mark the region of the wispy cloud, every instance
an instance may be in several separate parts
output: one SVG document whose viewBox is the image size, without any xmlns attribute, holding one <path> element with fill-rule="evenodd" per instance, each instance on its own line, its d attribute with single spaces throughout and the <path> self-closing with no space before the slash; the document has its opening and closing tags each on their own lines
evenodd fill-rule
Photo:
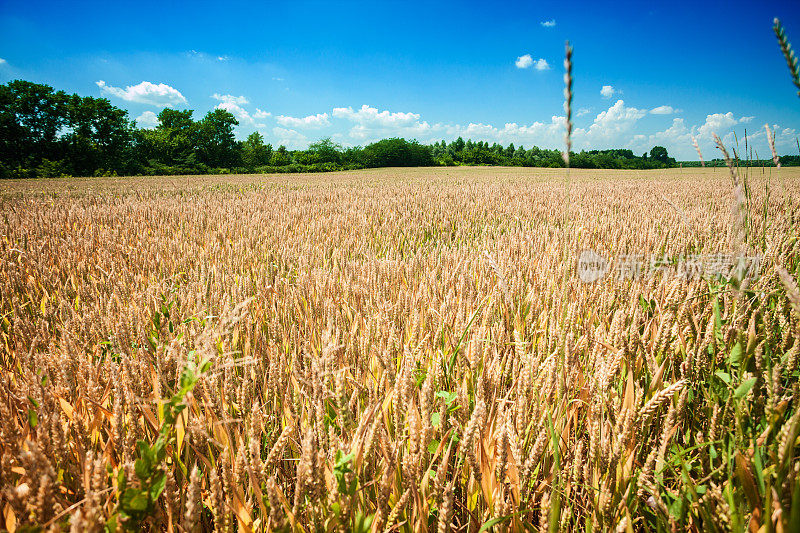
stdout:
<svg viewBox="0 0 800 533">
<path fill-rule="evenodd" d="M 0 58 L 0 65 L 5 64 L 8 62 L 5 59 L 1 58 Z"/>
<path fill-rule="evenodd" d="M 279 127 L 274 127 L 272 131 L 274 136 L 278 139 L 277 144 L 285 146 L 290 149 L 296 149 L 305 148 L 308 144 L 308 138 L 304 135 L 296 130 Z"/>
<path fill-rule="evenodd" d="M 230 56 L 225 54 L 210 54 L 192 49 L 185 53 L 190 57 L 196 58 L 200 60 L 207 60 L 221 62 L 226 62 L 234 59 Z"/>
<path fill-rule="evenodd" d="M 147 81 L 143 81 L 136 85 L 128 86 L 124 89 L 108 85 L 102 80 L 95 82 L 103 94 L 107 94 L 127 101 L 151 105 L 158 107 L 169 107 L 188 103 L 186 98 L 176 89 L 163 83 L 155 84 Z"/>
<path fill-rule="evenodd" d="M 540 22 L 541 26 L 548 28 L 555 27 L 556 23 L 555 19 L 551 19 L 549 20 Z"/>
<path fill-rule="evenodd" d="M 668 115 L 677 112 L 674 108 L 668 105 L 663 105 L 654 108 L 650 110 L 650 113 L 656 115 Z"/>
<path fill-rule="evenodd" d="M 250 103 L 247 98 L 243 96 L 236 96 L 228 94 L 222 95 L 218 93 L 214 93 L 211 97 L 217 100 L 228 103 L 232 103 L 238 105 L 246 105 Z"/>
<path fill-rule="evenodd" d="M 272 114 L 271 112 L 267 112 L 262 110 L 256 107 L 256 111 L 253 115 L 254 118 L 259 119 L 263 119 L 271 116 Z"/>
<path fill-rule="evenodd" d="M 318 129 L 330 125 L 329 117 L 328 113 L 320 113 L 322 114 L 311 115 L 304 117 L 296 117 L 281 115 L 276 116 L 275 119 L 281 125 L 293 128 L 301 128 Z"/>
</svg>

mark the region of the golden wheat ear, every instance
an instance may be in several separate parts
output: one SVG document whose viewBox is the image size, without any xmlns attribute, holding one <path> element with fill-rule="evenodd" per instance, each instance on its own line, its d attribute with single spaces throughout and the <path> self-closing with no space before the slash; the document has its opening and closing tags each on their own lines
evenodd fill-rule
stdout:
<svg viewBox="0 0 800 533">
<path fill-rule="evenodd" d="M 800 66 L 797 58 L 787 37 L 779 19 L 775 17 L 773 28 L 775 34 L 777 38 L 782 52 L 785 58 L 794 84 L 798 91 L 798 95 L 800 98 Z"/>
</svg>

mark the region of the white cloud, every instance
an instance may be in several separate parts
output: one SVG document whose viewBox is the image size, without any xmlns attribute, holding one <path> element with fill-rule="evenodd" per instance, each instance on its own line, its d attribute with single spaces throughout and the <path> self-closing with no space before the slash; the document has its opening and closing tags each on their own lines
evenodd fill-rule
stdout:
<svg viewBox="0 0 800 533">
<path fill-rule="evenodd" d="M 520 56 L 516 59 L 515 64 L 517 68 L 524 69 L 529 68 L 533 64 L 533 60 L 531 54 L 527 54 Z"/>
<path fill-rule="evenodd" d="M 604 98 L 610 98 L 617 92 L 615 88 L 613 86 L 609 85 L 604 85 L 601 89 L 600 93 L 603 97 Z"/>
<path fill-rule="evenodd" d="M 266 126 L 263 124 L 257 123 L 247 110 L 243 108 L 239 105 L 233 102 L 227 101 L 223 101 L 214 108 L 219 109 L 223 109 L 234 115 L 239 121 L 240 125 L 261 128 Z"/>
<path fill-rule="evenodd" d="M 748 123 L 752 121 L 755 117 L 753 116 L 744 116 L 739 119 L 740 124 L 741 123 Z"/>
<path fill-rule="evenodd" d="M 211 96 L 215 99 L 226 103 L 230 103 L 238 105 L 245 105 L 249 104 L 248 99 L 244 96 L 235 96 L 228 94 L 223 95 L 216 93 Z"/>
<path fill-rule="evenodd" d="M 668 115 L 677 112 L 673 107 L 667 105 L 663 105 L 654 108 L 650 110 L 650 114 L 661 115 Z"/>
<path fill-rule="evenodd" d="M 259 128 L 265 127 L 265 124 L 257 123 L 255 119 L 262 119 L 269 115 L 257 109 L 257 113 L 253 116 L 245 109 L 242 106 L 250 104 L 249 100 L 244 96 L 236 96 L 229 94 L 224 94 L 214 93 L 211 97 L 221 102 L 214 108 L 219 109 L 223 109 L 234 115 L 238 120 L 240 125 Z"/>
<path fill-rule="evenodd" d="M 329 117 L 328 113 L 320 113 L 322 114 L 310 115 L 302 118 L 280 115 L 275 117 L 276 121 L 281 125 L 293 128 L 303 128 L 316 129 L 328 126 L 330 125 Z"/>
<path fill-rule="evenodd" d="M 526 69 L 532 66 L 537 70 L 542 71 L 547 70 L 551 67 L 545 59 L 541 58 L 534 60 L 530 54 L 526 54 L 518 57 L 515 62 L 516 67 L 520 69 Z"/>
<path fill-rule="evenodd" d="M 280 77 L 273 77 L 272 80 L 275 81 L 281 82 L 284 81 L 284 78 Z"/>
<path fill-rule="evenodd" d="M 0 59 L 0 65 L 7 63 L 7 61 L 5 59 L 1 58 Z"/>
<path fill-rule="evenodd" d="M 308 138 L 304 135 L 296 130 L 278 127 L 274 127 L 272 131 L 274 136 L 278 139 L 277 145 L 283 145 L 290 149 L 299 149 L 307 147 L 308 143 Z"/>
<path fill-rule="evenodd" d="M 713 132 L 719 135 L 725 134 L 724 133 L 738 122 L 731 111 L 725 114 L 719 113 L 709 114 L 706 118 L 705 123 L 697 128 L 698 134 L 704 138 L 710 139 Z"/>
<path fill-rule="evenodd" d="M 410 125 L 419 121 L 421 115 L 414 113 L 380 111 L 365 104 L 356 112 L 351 107 L 343 108 L 334 108 L 332 112 L 332 116 L 338 118 L 342 118 L 363 124 L 386 126 Z"/>
<path fill-rule="evenodd" d="M 217 60 L 220 61 L 229 61 L 230 59 L 230 57 L 226 55 L 221 55 L 223 56 L 217 56 Z"/>
<path fill-rule="evenodd" d="M 556 26 L 556 22 L 555 19 L 551 19 L 549 20 L 540 22 L 541 26 L 549 28 L 552 27 Z"/>
<path fill-rule="evenodd" d="M 587 114 L 591 112 L 592 111 L 588 108 L 580 108 L 576 113 L 576 117 L 580 117 Z"/>
<path fill-rule="evenodd" d="M 346 120 L 355 124 L 348 132 L 351 138 L 364 142 L 395 136 L 421 139 L 435 130 L 428 122 L 420 120 L 420 115 L 415 113 L 381 111 L 365 104 L 357 111 L 350 107 L 344 108 L 333 108 L 332 117 Z"/>
<path fill-rule="evenodd" d="M 648 151 L 654 146 L 663 146 L 667 148 L 669 153 L 674 157 L 690 150 L 690 157 L 694 150 L 691 144 L 691 134 L 689 130 L 686 126 L 683 118 L 674 118 L 671 126 L 665 130 L 657 132 L 646 137 L 646 142 L 640 142 L 636 144 L 640 151 Z M 685 149 L 682 152 L 681 148 Z"/>
<path fill-rule="evenodd" d="M 95 82 L 103 94 L 108 94 L 122 99 L 127 101 L 151 105 L 158 107 L 170 107 L 174 105 L 186 104 L 187 100 L 177 89 L 165 84 L 154 84 L 150 82 L 143 81 L 137 85 L 129 86 L 124 89 L 108 85 L 102 80 Z"/>
<path fill-rule="evenodd" d="M 273 113 L 264 111 L 256 107 L 256 111 L 253 115 L 254 118 L 259 119 L 263 119 L 268 117 L 272 115 L 272 114 Z"/>
<path fill-rule="evenodd" d="M 574 130 L 575 146 L 590 149 L 596 149 L 617 148 L 623 146 L 636 123 L 647 114 L 647 110 L 624 106 L 624 101 L 620 99 L 608 109 L 599 113 L 588 129 L 578 128 Z"/>
<path fill-rule="evenodd" d="M 736 139 L 732 130 L 739 124 L 749 122 L 754 119 L 750 117 L 736 118 L 732 112 L 708 114 L 702 124 L 689 127 L 682 118 L 674 118 L 670 127 L 662 131 L 658 131 L 652 134 L 633 139 L 629 145 L 637 150 L 649 150 L 652 146 L 659 145 L 666 147 L 671 156 L 675 157 L 679 160 L 697 160 L 697 154 L 692 143 L 693 133 L 705 158 L 709 159 L 722 157 L 712 138 L 711 133 L 719 135 L 729 151 L 735 147 Z M 770 156 L 765 133 L 762 128 L 753 132 L 748 132 L 748 145 L 754 149 L 753 157 L 765 158 Z M 776 137 L 776 148 L 785 152 L 794 148 L 794 130 L 785 127 Z M 746 157 L 743 152 L 740 157 Z"/>
<path fill-rule="evenodd" d="M 471 123 L 466 126 L 460 125 L 451 125 L 443 127 L 445 133 L 453 138 L 460 136 L 466 139 L 479 140 L 507 144 L 512 142 L 518 145 L 536 145 L 542 147 L 554 147 L 554 142 L 558 143 L 563 136 L 564 126 L 564 116 L 552 116 L 550 122 L 535 122 L 529 125 L 520 125 L 516 123 L 507 123 L 501 128 L 490 125 L 478 123 Z M 443 126 L 437 125 L 432 128 L 438 130 Z"/>
<path fill-rule="evenodd" d="M 156 127 L 159 122 L 157 116 L 154 112 L 150 111 L 145 111 L 135 119 L 137 126 L 141 128 L 148 129 L 152 129 Z"/>
<path fill-rule="evenodd" d="M 278 116 L 275 120 L 281 125 L 272 129 L 274 146 L 283 144 L 291 148 L 305 148 L 310 141 L 301 128 L 326 119 L 331 129 L 331 137 L 343 145 L 366 144 L 388 137 L 402 137 L 428 143 L 443 139 L 450 141 L 457 137 L 506 145 L 513 142 L 517 146 L 563 149 L 564 116 L 553 116 L 548 120 L 522 124 L 510 122 L 501 126 L 483 123 L 430 123 L 424 120 L 419 113 L 383 110 L 363 104 L 360 108 L 340 107 L 328 112 L 301 118 Z M 706 158 L 720 157 L 710 137 L 711 130 L 717 132 L 730 149 L 734 142 L 732 129 L 749 117 L 735 117 L 732 112 L 710 114 L 698 125 L 692 125 L 683 118 L 671 117 L 671 123 L 662 130 L 653 130 L 643 118 L 652 115 L 666 114 L 667 108 L 673 113 L 680 113 L 679 109 L 663 106 L 652 109 L 630 107 L 621 99 L 616 99 L 615 103 L 597 114 L 587 127 L 574 129 L 573 144 L 575 150 L 590 149 L 629 148 L 639 155 L 657 145 L 666 147 L 670 155 L 680 160 L 696 160 L 696 153 L 691 143 L 691 134 L 695 134 Z M 787 153 L 795 147 L 794 137 L 797 133 L 794 129 L 773 125 L 779 152 Z M 757 155 L 762 158 L 769 156 L 764 129 L 748 134 L 749 144 L 757 150 Z M 580 116 L 592 113 L 589 108 L 582 108 L 576 114 Z M 256 110 L 266 117 L 268 113 Z"/>
</svg>

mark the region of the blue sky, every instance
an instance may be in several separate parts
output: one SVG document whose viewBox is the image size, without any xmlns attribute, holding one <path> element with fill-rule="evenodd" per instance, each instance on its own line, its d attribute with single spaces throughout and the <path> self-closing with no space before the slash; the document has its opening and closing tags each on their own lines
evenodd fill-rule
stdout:
<svg viewBox="0 0 800 533">
<path fill-rule="evenodd" d="M 258 129 L 268 142 L 299 148 L 327 135 L 343 145 L 361 145 L 384 137 L 401 136 L 427 142 L 458 137 L 552 148 L 562 147 L 563 48 L 566 38 L 574 44 L 576 149 L 626 147 L 640 153 L 659 143 L 681 159 L 697 159 L 690 137 L 694 132 L 706 157 L 716 157 L 710 135 L 713 130 L 731 144 L 746 131 L 761 158 L 768 154 L 763 124 L 774 127 L 780 153 L 797 153 L 795 139 L 800 131 L 800 103 L 771 30 L 772 18 L 779 16 L 796 48 L 800 48 L 800 2 L 578 2 L 302 2 L 86 2 L 1 0 L 0 5 L 0 84 L 19 77 L 83 95 L 106 96 L 146 127 L 164 106 L 194 110 L 196 119 L 220 105 L 239 117 L 238 137 Z"/>
</svg>

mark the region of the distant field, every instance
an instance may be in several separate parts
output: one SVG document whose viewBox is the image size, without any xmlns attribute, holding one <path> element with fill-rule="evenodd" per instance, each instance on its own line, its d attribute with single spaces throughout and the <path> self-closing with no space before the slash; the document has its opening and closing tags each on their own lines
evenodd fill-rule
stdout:
<svg viewBox="0 0 800 533">
<path fill-rule="evenodd" d="M 562 168 L 499 167 L 462 166 L 458 167 L 432 167 L 386 168 L 305 174 L 280 174 L 268 175 L 250 174 L 232 175 L 153 176 L 109 178 L 52 178 L 48 179 L 0 180 L 0 193 L 28 192 L 65 193 L 84 193 L 108 190 L 128 191 L 153 188 L 166 191 L 192 189 L 218 185 L 247 185 L 264 187 L 274 185 L 290 186 L 300 184 L 330 185 L 351 182 L 374 184 L 389 182 L 410 184 L 429 183 L 454 185 L 453 181 L 508 183 L 547 181 L 556 185 L 565 181 L 565 172 Z M 648 179 L 652 180 L 717 179 L 727 187 L 730 183 L 730 177 L 726 168 L 673 168 L 656 170 L 570 169 L 570 181 L 627 180 Z M 755 178 L 781 175 L 783 179 L 795 179 L 800 177 L 800 167 L 784 167 L 778 173 L 774 167 L 746 169 Z"/>
<path fill-rule="evenodd" d="M 491 519 L 498 529 L 739 530 L 759 526 L 776 513 L 800 517 L 798 370 L 800 308 L 789 305 L 800 262 L 800 169 L 741 169 L 748 184 L 737 197 L 728 169 L 675 169 L 651 171 L 573 170 L 485 167 L 379 169 L 321 174 L 0 180 L 0 300 L 2 360 L 0 399 L 2 511 L 6 529 L 32 524 L 100 531 L 104 523 L 169 530 L 327 530 L 477 531 Z M 593 283 L 582 282 L 586 249 L 608 261 L 605 276 Z M 745 274 L 734 273 L 739 256 L 752 268 Z"/>
</svg>

